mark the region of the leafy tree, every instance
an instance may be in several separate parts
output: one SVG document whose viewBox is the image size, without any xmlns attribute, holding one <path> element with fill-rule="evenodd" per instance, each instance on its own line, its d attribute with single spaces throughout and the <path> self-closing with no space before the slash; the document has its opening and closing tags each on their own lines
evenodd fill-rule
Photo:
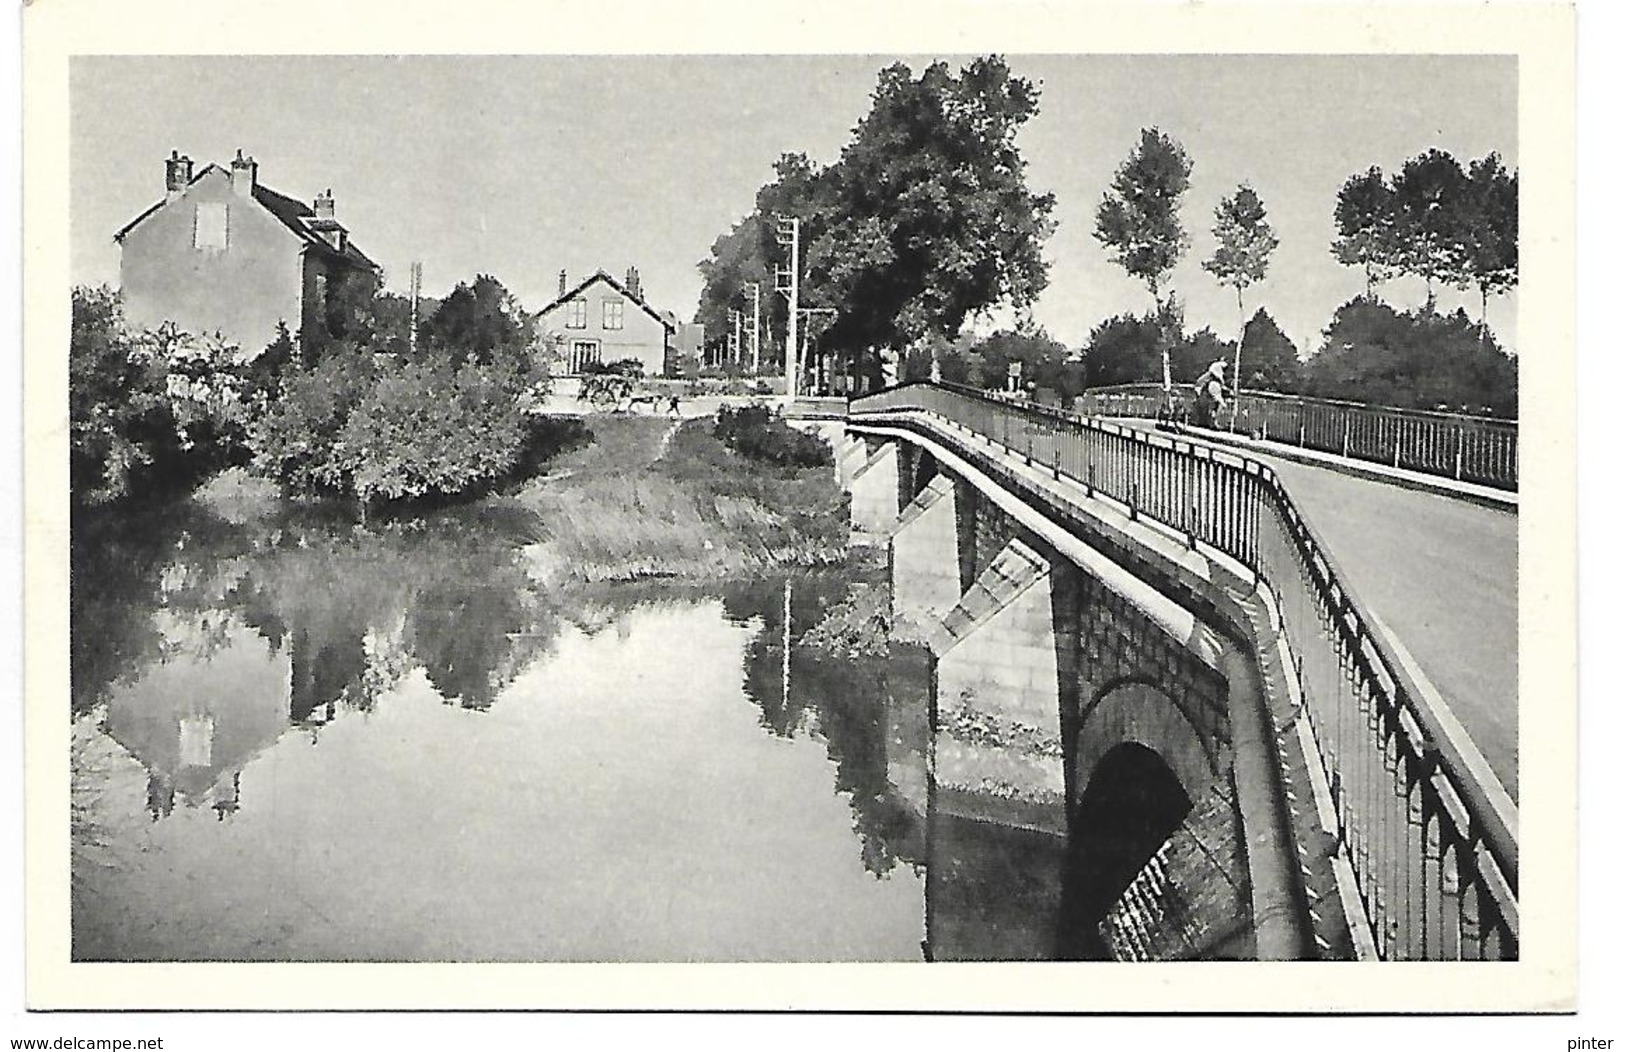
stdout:
<svg viewBox="0 0 1625 1052">
<path fill-rule="evenodd" d="M 167 324 L 151 331 L 127 325 L 118 294 L 103 286 L 73 289 L 69 350 L 70 490 L 76 503 L 103 504 L 137 498 L 165 496 L 195 483 L 205 475 L 235 461 L 242 452 L 243 429 L 249 410 L 244 364 L 235 347 L 213 338 L 195 337 Z"/>
<path fill-rule="evenodd" d="M 766 327 L 775 337 L 787 327 L 783 298 L 771 294 L 773 268 L 790 262 L 774 238 L 779 215 L 801 219 L 802 306 L 839 311 L 811 342 L 840 356 L 840 370 L 878 381 L 883 354 L 899 353 L 933 335 L 953 339 L 968 316 L 1004 302 L 1025 310 L 1048 282 L 1041 246 L 1052 229 L 1053 196 L 1030 192 L 1015 135 L 1037 111 L 1038 91 L 1031 82 L 1012 75 L 1002 58 L 977 58 L 956 74 L 939 62 L 916 75 L 901 62 L 881 70 L 870 108 L 836 162 L 826 168 L 797 153 L 783 156 L 775 168 L 775 179 L 758 191 L 755 211 L 713 246 L 712 258 L 701 265 L 707 288 L 702 297 L 701 319 L 725 332 L 727 311 L 743 305 L 742 282 L 761 280 Z"/>
<path fill-rule="evenodd" d="M 473 362 L 483 365 L 529 366 L 533 362 L 536 337 L 535 320 L 497 279 L 489 275 L 478 275 L 472 284 L 459 283 L 420 325 L 419 338 L 421 347 L 456 364 Z"/>
<path fill-rule="evenodd" d="M 1124 314 L 1107 319 L 1091 330 L 1084 352 L 1084 367 L 1088 388 L 1151 381 L 1157 377 L 1159 354 L 1164 351 L 1161 324 L 1153 317 Z"/>
<path fill-rule="evenodd" d="M 1361 267 L 1365 272 L 1367 298 L 1375 300 L 1375 285 L 1394 276 L 1399 271 L 1398 219 L 1393 189 L 1381 169 L 1374 165 L 1364 173 L 1351 176 L 1339 191 L 1334 215 L 1339 237 L 1331 245 L 1334 256 L 1343 264 Z"/>
<path fill-rule="evenodd" d="M 1392 183 L 1396 205 L 1398 257 L 1405 272 L 1423 277 L 1427 287 L 1427 301 L 1430 309 L 1435 302 L 1436 282 L 1458 283 L 1465 267 L 1464 232 L 1467 225 L 1466 192 L 1467 178 L 1455 159 L 1448 153 L 1434 148 L 1407 161 Z"/>
<path fill-rule="evenodd" d="M 1479 330 L 1461 310 L 1444 316 L 1429 308 L 1403 313 L 1359 297 L 1339 309 L 1325 332 L 1321 348 L 1305 365 L 1305 394 L 1386 405 L 1517 416 L 1517 362 L 1492 342 L 1485 343 Z"/>
<path fill-rule="evenodd" d="M 1480 327 L 1483 341 L 1488 341 L 1487 302 L 1490 295 L 1504 292 L 1517 285 L 1518 277 L 1518 173 L 1507 173 L 1498 155 L 1493 152 L 1471 164 L 1468 171 L 1462 235 L 1464 240 L 1460 284 L 1464 287 L 1477 287 L 1481 302 Z"/>
<path fill-rule="evenodd" d="M 150 341 L 125 323 L 118 294 L 107 287 L 78 287 L 73 288 L 69 355 L 70 485 L 74 500 L 89 504 L 107 503 L 127 496 L 143 475 L 179 453 L 175 423 L 165 394 L 162 370 L 153 357 Z"/>
<path fill-rule="evenodd" d="M 1095 236 L 1112 254 L 1113 260 L 1132 276 L 1145 282 L 1152 296 L 1158 321 L 1164 321 L 1168 307 L 1162 295 L 1166 280 L 1190 242 L 1178 218 L 1178 202 L 1188 187 L 1193 164 L 1180 144 L 1156 128 L 1142 129 L 1140 143 L 1116 172 L 1112 185 L 1097 208 Z M 1172 387 L 1167 333 L 1158 331 L 1164 389 Z"/>
<path fill-rule="evenodd" d="M 1264 206 L 1252 188 L 1244 184 L 1216 207 L 1213 232 L 1217 243 L 1214 254 L 1202 265 L 1221 282 L 1235 288 L 1238 310 L 1238 339 L 1235 352 L 1233 387 L 1239 393 L 1241 381 L 1241 356 L 1246 326 L 1243 295 L 1246 288 L 1265 277 L 1270 256 L 1280 242 L 1269 224 Z"/>
<path fill-rule="evenodd" d="M 1296 347 L 1271 316 L 1261 306 L 1248 322 L 1243 333 L 1243 359 L 1248 363 L 1245 386 L 1252 389 L 1280 391 L 1296 391 L 1302 383 L 1301 368 Z"/>
</svg>

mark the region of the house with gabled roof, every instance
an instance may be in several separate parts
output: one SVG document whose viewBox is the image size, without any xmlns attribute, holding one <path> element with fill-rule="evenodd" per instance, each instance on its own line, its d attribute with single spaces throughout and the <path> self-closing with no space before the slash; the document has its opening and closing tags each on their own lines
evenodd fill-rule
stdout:
<svg viewBox="0 0 1625 1052">
<path fill-rule="evenodd" d="M 671 342 L 677 326 L 644 300 L 637 268 L 629 268 L 624 284 L 601 270 L 569 289 L 564 271 L 560 271 L 558 297 L 539 312 L 539 328 L 558 351 L 557 367 L 567 375 L 579 375 L 595 364 L 606 364 L 627 359 L 642 362 L 645 376 L 665 376 Z"/>
<path fill-rule="evenodd" d="M 227 167 L 212 163 L 194 174 L 192 160 L 174 151 L 165 163 L 165 197 L 133 219 L 114 235 L 121 248 L 120 282 L 127 319 L 150 328 L 169 321 L 188 332 L 219 335 L 248 352 L 256 352 L 274 340 L 279 322 L 305 342 L 328 327 L 328 306 L 346 282 L 378 280 L 379 267 L 351 241 L 346 227 L 336 219 L 332 191 L 318 195 L 310 205 L 259 183 L 257 162 L 239 152 Z"/>
</svg>

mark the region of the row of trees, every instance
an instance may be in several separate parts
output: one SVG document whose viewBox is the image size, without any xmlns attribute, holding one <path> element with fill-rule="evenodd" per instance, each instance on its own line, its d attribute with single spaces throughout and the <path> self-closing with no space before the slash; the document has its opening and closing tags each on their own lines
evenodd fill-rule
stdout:
<svg viewBox="0 0 1625 1052">
<path fill-rule="evenodd" d="M 1331 317 L 1316 352 L 1305 358 L 1264 307 L 1257 308 L 1244 326 L 1241 346 L 1205 327 L 1194 332 L 1160 322 L 1155 314 L 1113 316 L 1094 327 L 1081 347 L 1072 349 L 1042 333 L 999 332 L 983 339 L 967 338 L 920 347 L 903 357 L 902 379 L 924 380 L 935 374 L 946 381 L 999 390 L 1007 388 L 1013 375 L 1040 397 L 1067 401 L 1087 388 L 1132 383 L 1161 383 L 1164 354 L 1174 384 L 1193 382 L 1215 359 L 1242 360 L 1244 388 L 1427 409 L 1446 409 L 1511 417 L 1517 414 L 1517 370 L 1515 360 L 1493 343 L 1484 343 L 1479 326 L 1460 310 L 1447 315 L 1423 308 L 1405 312 L 1361 296 L 1346 303 Z"/>
<path fill-rule="evenodd" d="M 1033 327 L 1027 312 L 1049 279 L 1041 248 L 1052 229 L 1053 196 L 1030 192 L 1014 135 L 1038 112 L 1038 91 L 992 56 L 954 73 L 939 62 L 917 77 L 902 63 L 882 70 L 870 107 L 836 163 L 824 167 L 800 153 L 782 156 L 748 216 L 716 241 L 700 269 L 705 282 L 697 318 L 714 334 L 730 330 L 730 311 L 749 305 L 749 285 L 761 288 L 767 346 L 780 345 L 786 326 L 786 302 L 774 294 L 776 269 L 789 263 L 776 220 L 791 215 L 802 219 L 803 302 L 834 316 L 811 315 L 811 342 L 852 373 L 879 379 L 879 351 L 896 353 L 904 376 L 927 376 L 931 360 L 943 376 L 1004 387 L 1009 360 L 1023 361 L 1023 379 L 1056 390 L 1132 379 L 1189 380 L 1191 364 L 1205 365 L 1221 350 L 1234 362 L 1237 385 L 1348 392 L 1392 355 L 1375 350 L 1365 368 L 1331 364 L 1364 347 L 1414 346 L 1423 336 L 1442 339 L 1439 368 L 1460 373 L 1450 404 L 1503 404 L 1504 397 L 1487 397 L 1475 377 L 1514 374 L 1507 360 L 1486 369 L 1453 361 L 1461 317 L 1438 318 L 1433 293 L 1439 283 L 1480 291 L 1479 351 L 1504 357 L 1483 322 L 1488 298 L 1517 284 L 1517 177 L 1492 153 L 1463 169 L 1448 153 L 1433 149 L 1411 159 L 1391 180 L 1376 168 L 1348 179 L 1337 199 L 1335 257 L 1365 270 L 1370 304 L 1379 282 L 1410 273 L 1424 278 L 1430 294 L 1422 311 L 1389 313 L 1346 339 L 1347 305 L 1333 318 L 1323 345 L 1337 352 L 1319 366 L 1301 363 L 1268 312 L 1249 309 L 1248 291 L 1265 279 L 1279 240 L 1260 194 L 1245 181 L 1216 203 L 1212 227 L 1214 248 L 1201 267 L 1237 298 L 1236 336 L 1186 332 L 1172 274 L 1191 246 L 1180 212 L 1194 164 L 1180 142 L 1156 128 L 1145 129 L 1095 209 L 1095 236 L 1119 266 L 1146 285 L 1152 301 L 1147 315 L 1109 318 L 1073 353 Z M 1017 328 L 978 342 L 960 338 L 965 321 L 999 306 L 1015 308 Z M 1147 338 L 1160 375 L 1143 376 L 1139 355 Z M 1389 394 L 1387 401 L 1434 404 L 1431 393 Z M 1396 389 L 1379 378 L 1367 392 Z"/>
<path fill-rule="evenodd" d="M 1465 170 L 1451 154 L 1434 148 L 1408 160 L 1391 178 L 1376 166 L 1350 177 L 1339 191 L 1335 213 L 1338 235 L 1331 248 L 1338 261 L 1364 270 L 1368 298 L 1375 300 L 1379 283 L 1406 275 L 1423 278 L 1430 306 L 1439 284 L 1479 292 L 1484 340 L 1489 338 L 1485 321 L 1489 297 L 1515 288 L 1518 277 L 1518 174 L 1506 170 L 1496 152 L 1471 162 Z"/>
<path fill-rule="evenodd" d="M 352 497 L 365 503 L 458 494 L 497 483 L 529 459 L 539 433 L 528 410 L 547 388 L 535 351 L 535 322 L 496 278 L 484 274 L 457 286 L 444 300 L 420 302 L 417 339 L 410 332 L 411 304 L 370 282 L 351 282 L 329 300 L 326 323 L 297 343 L 285 328 L 257 354 L 167 326 L 145 331 L 125 323 L 117 294 L 105 288 L 75 288 L 70 353 L 71 485 L 76 500 L 86 505 L 175 492 L 228 465 L 243 465 L 299 495 Z"/>
</svg>

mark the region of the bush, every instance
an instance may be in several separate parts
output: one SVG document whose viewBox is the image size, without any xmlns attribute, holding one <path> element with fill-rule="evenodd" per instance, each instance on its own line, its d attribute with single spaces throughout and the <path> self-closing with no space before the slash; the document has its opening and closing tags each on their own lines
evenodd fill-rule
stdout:
<svg viewBox="0 0 1625 1052">
<path fill-rule="evenodd" d="M 242 452 L 242 430 L 247 411 L 236 348 L 183 334 L 169 325 L 155 332 L 131 328 L 124 320 L 118 294 L 105 287 L 73 289 L 69 355 L 70 489 L 75 503 L 91 505 L 170 494 L 194 484 L 206 474 L 236 461 Z"/>
<path fill-rule="evenodd" d="M 713 434 L 731 449 L 743 456 L 792 469 L 833 465 L 833 455 L 828 445 L 818 437 L 788 425 L 765 406 L 753 405 L 732 409 L 726 406 L 719 409 Z"/>
<path fill-rule="evenodd" d="M 372 384 L 373 356 L 350 347 L 333 348 L 310 372 L 294 372 L 281 378 L 279 398 L 267 404 L 265 411 L 249 428 L 248 440 L 254 471 L 281 484 L 289 492 L 304 495 L 345 495 L 351 492 L 351 480 L 333 454 L 351 414 Z"/>
<path fill-rule="evenodd" d="M 445 363 L 413 363 L 383 367 L 377 382 L 346 419 L 331 457 L 335 469 L 349 479 L 351 491 L 364 502 L 453 495 L 496 482 L 515 465 L 528 430 L 514 393 L 487 369 L 471 362 L 454 369 Z"/>
</svg>

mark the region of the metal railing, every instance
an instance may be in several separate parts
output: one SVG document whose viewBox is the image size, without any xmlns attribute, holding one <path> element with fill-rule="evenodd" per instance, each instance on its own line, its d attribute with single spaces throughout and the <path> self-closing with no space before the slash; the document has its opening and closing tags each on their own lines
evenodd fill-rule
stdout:
<svg viewBox="0 0 1625 1052">
<path fill-rule="evenodd" d="M 1011 402 L 971 389 L 917 382 L 853 401 L 848 418 L 917 419 L 924 414 L 1000 444 L 1010 453 L 1121 504 L 1135 517 L 1145 516 L 1231 557 L 1255 572 L 1276 599 L 1302 700 L 1301 718 L 1309 720 L 1336 814 L 1340 846 L 1349 860 L 1379 953 L 1387 959 L 1516 959 L 1518 951 L 1516 808 L 1505 797 L 1484 759 L 1439 702 L 1415 681 L 1368 611 L 1345 587 L 1333 559 L 1268 466 L 1239 454 L 1160 433 L 1077 417 L 1057 410 Z"/>
<path fill-rule="evenodd" d="M 1463 414 L 1394 408 L 1260 391 L 1242 391 L 1236 402 L 1236 431 L 1256 437 L 1369 462 L 1514 491 L 1518 488 L 1518 421 Z M 1163 389 L 1157 384 L 1131 384 L 1085 390 L 1074 402 L 1074 411 L 1090 416 L 1155 418 L 1164 401 Z M 1195 397 L 1192 385 L 1175 385 L 1178 398 L 1188 405 Z M 1229 428 L 1228 412 L 1219 424 Z"/>
</svg>

